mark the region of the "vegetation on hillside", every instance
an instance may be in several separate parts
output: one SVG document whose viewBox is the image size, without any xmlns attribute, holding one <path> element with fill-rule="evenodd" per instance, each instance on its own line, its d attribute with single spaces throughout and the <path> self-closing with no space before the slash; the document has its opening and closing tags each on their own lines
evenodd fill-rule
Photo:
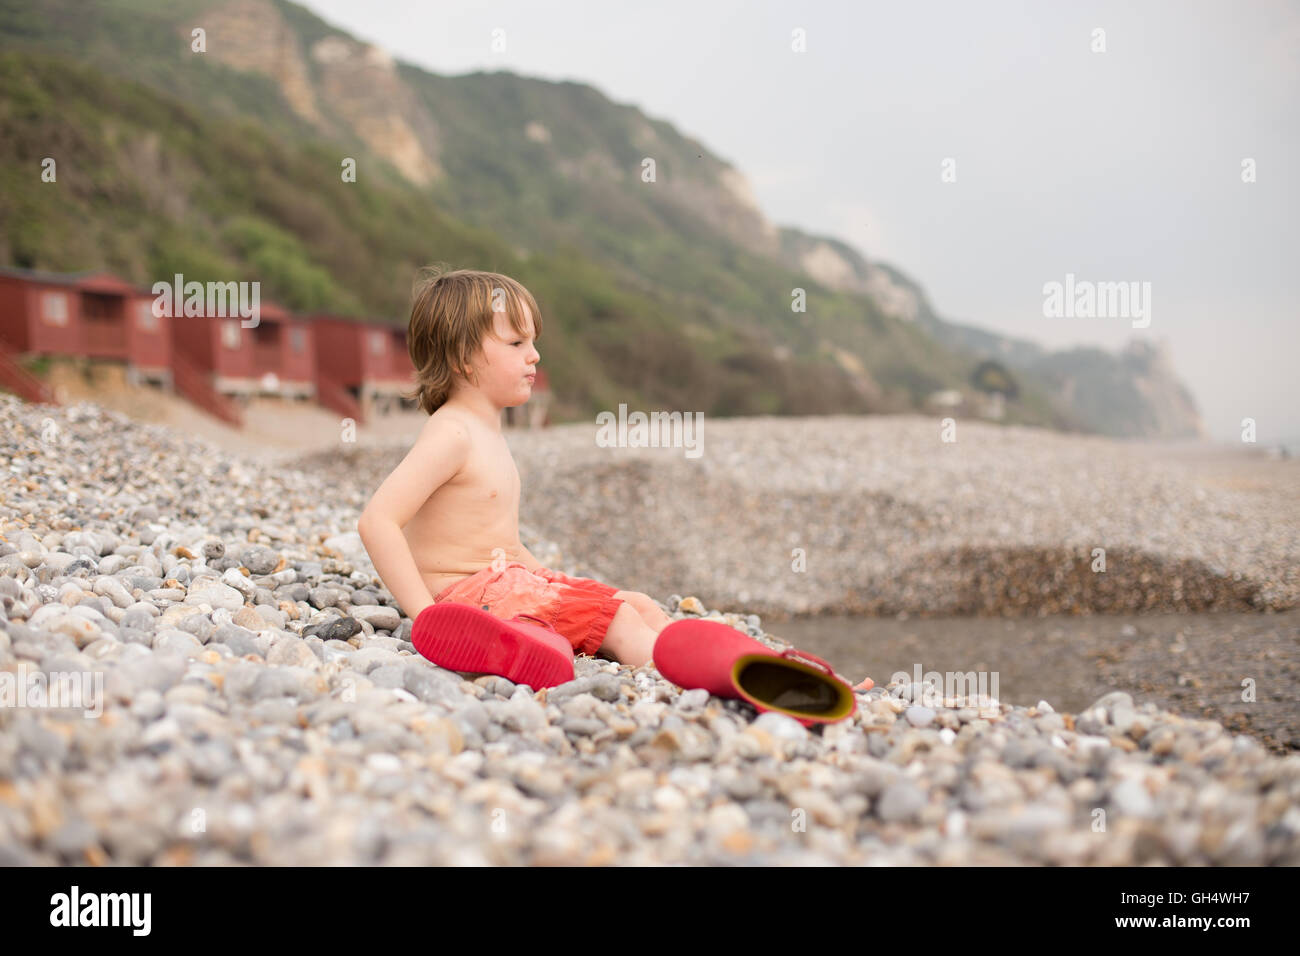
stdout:
<svg viewBox="0 0 1300 956">
<path fill-rule="evenodd" d="M 264 297 L 300 311 L 406 320 L 410 283 L 420 265 L 435 261 L 508 273 L 528 285 L 542 307 L 545 326 L 539 346 L 557 398 L 553 420 L 585 417 L 623 401 L 635 408 L 700 410 L 712 415 L 853 413 L 918 409 L 936 389 L 967 387 L 976 359 L 967 351 L 938 343 L 924 327 L 884 315 L 869 296 L 838 292 L 770 258 L 751 253 L 665 190 L 640 182 L 640 160 L 651 137 L 661 183 L 683 183 L 707 197 L 724 165 L 696 142 L 583 84 L 535 80 L 504 72 L 442 77 L 402 64 L 397 73 L 438 126 L 442 179 L 420 188 L 372 153 L 335 117 L 316 127 L 299 118 L 272 79 L 189 53 L 184 37 L 213 5 L 202 0 L 107 0 L 89 5 L 72 0 L 0 1 L 0 262 L 54 270 L 108 269 L 143 285 L 181 272 L 187 279 L 260 280 Z M 273 0 L 304 50 L 325 36 L 345 36 L 300 6 Z M 1029 383 L 1008 407 L 1008 420 L 1063 425 L 1041 390 Z M 339 176 L 341 156 L 357 156 L 361 173 L 353 183 Z M 44 157 L 57 160 L 58 183 L 39 180 Z M 790 309 L 794 289 L 806 290 L 806 312 Z M 524 135 L 533 121 L 545 127 L 548 138 Z"/>
</svg>

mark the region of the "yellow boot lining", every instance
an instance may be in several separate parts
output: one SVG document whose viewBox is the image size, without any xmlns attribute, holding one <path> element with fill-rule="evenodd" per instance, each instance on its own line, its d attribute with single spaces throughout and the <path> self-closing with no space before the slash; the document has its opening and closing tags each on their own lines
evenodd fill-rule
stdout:
<svg viewBox="0 0 1300 956">
<path fill-rule="evenodd" d="M 733 666 L 732 676 L 735 684 L 743 693 L 771 709 L 803 717 L 833 718 L 847 715 L 853 707 L 852 691 L 822 672 L 798 661 L 764 655 L 742 655 Z"/>
</svg>

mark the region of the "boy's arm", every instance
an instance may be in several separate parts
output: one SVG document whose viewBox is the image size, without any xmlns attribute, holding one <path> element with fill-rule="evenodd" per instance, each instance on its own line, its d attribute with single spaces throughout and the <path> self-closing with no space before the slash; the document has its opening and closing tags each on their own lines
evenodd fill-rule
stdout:
<svg viewBox="0 0 1300 956">
<path fill-rule="evenodd" d="M 467 460 L 470 446 L 469 430 L 453 419 L 435 420 L 431 418 L 408 454 L 378 488 L 361 514 L 357 529 L 379 576 L 405 613 L 413 619 L 434 601 L 420 574 L 401 529 L 437 489 L 456 474 Z"/>
</svg>

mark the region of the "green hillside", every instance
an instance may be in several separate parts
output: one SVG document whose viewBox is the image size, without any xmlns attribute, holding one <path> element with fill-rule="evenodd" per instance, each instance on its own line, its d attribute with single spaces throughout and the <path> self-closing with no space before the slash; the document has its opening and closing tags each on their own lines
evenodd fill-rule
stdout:
<svg viewBox="0 0 1300 956">
<path fill-rule="evenodd" d="M 534 80 L 504 72 L 443 78 L 401 63 L 387 71 L 337 57 L 360 45 L 299 6 L 276 0 L 248 4 L 258 22 L 231 24 L 227 5 L 202 2 L 0 0 L 0 263 L 52 270 L 108 269 L 144 285 L 179 271 L 188 278 L 261 280 L 263 295 L 296 310 L 405 319 L 411 280 L 419 266 L 433 261 L 505 272 L 525 283 L 540 301 L 545 325 L 539 347 L 557 397 L 555 420 L 584 418 L 624 401 L 634 408 L 699 410 L 712 415 L 845 413 L 914 410 L 936 389 L 967 388 L 978 358 L 963 347 L 940 344 L 924 327 L 884 314 L 870 295 L 829 288 L 750 237 L 763 222 L 722 184 L 728 167 L 700 144 L 583 84 Z M 1032 379 L 1008 407 L 1008 420 L 1062 426 L 1072 421 Z M 397 134 L 376 139 L 357 116 L 384 109 Z M 188 33 L 195 23 L 209 26 L 208 52 L 191 53 Z M 357 182 L 342 182 L 340 158 L 357 158 Z M 39 180 L 44 157 L 57 159 L 58 183 Z M 269 22 L 283 42 L 271 56 L 261 46 Z M 643 156 L 654 155 L 658 182 L 641 182 Z M 806 312 L 790 310 L 794 289 L 806 290 Z M 440 172 L 425 183 L 410 171 L 426 166 Z M 360 83 L 342 69 L 371 69 Z M 407 154 L 385 148 L 409 138 Z"/>
</svg>

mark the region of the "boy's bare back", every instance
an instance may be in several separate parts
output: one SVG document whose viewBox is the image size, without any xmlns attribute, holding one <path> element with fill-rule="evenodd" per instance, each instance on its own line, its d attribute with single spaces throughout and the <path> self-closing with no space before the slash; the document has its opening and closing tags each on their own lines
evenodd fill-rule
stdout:
<svg viewBox="0 0 1300 956">
<path fill-rule="evenodd" d="M 431 597 L 449 585 L 491 565 L 494 558 L 527 563 L 517 529 L 521 479 L 502 433 L 489 428 L 473 415 L 449 403 L 435 410 L 409 453 L 375 493 L 362 516 L 362 527 L 369 516 L 391 518 L 401 529 L 417 571 Z M 419 613 L 390 586 L 408 614 Z"/>
</svg>

